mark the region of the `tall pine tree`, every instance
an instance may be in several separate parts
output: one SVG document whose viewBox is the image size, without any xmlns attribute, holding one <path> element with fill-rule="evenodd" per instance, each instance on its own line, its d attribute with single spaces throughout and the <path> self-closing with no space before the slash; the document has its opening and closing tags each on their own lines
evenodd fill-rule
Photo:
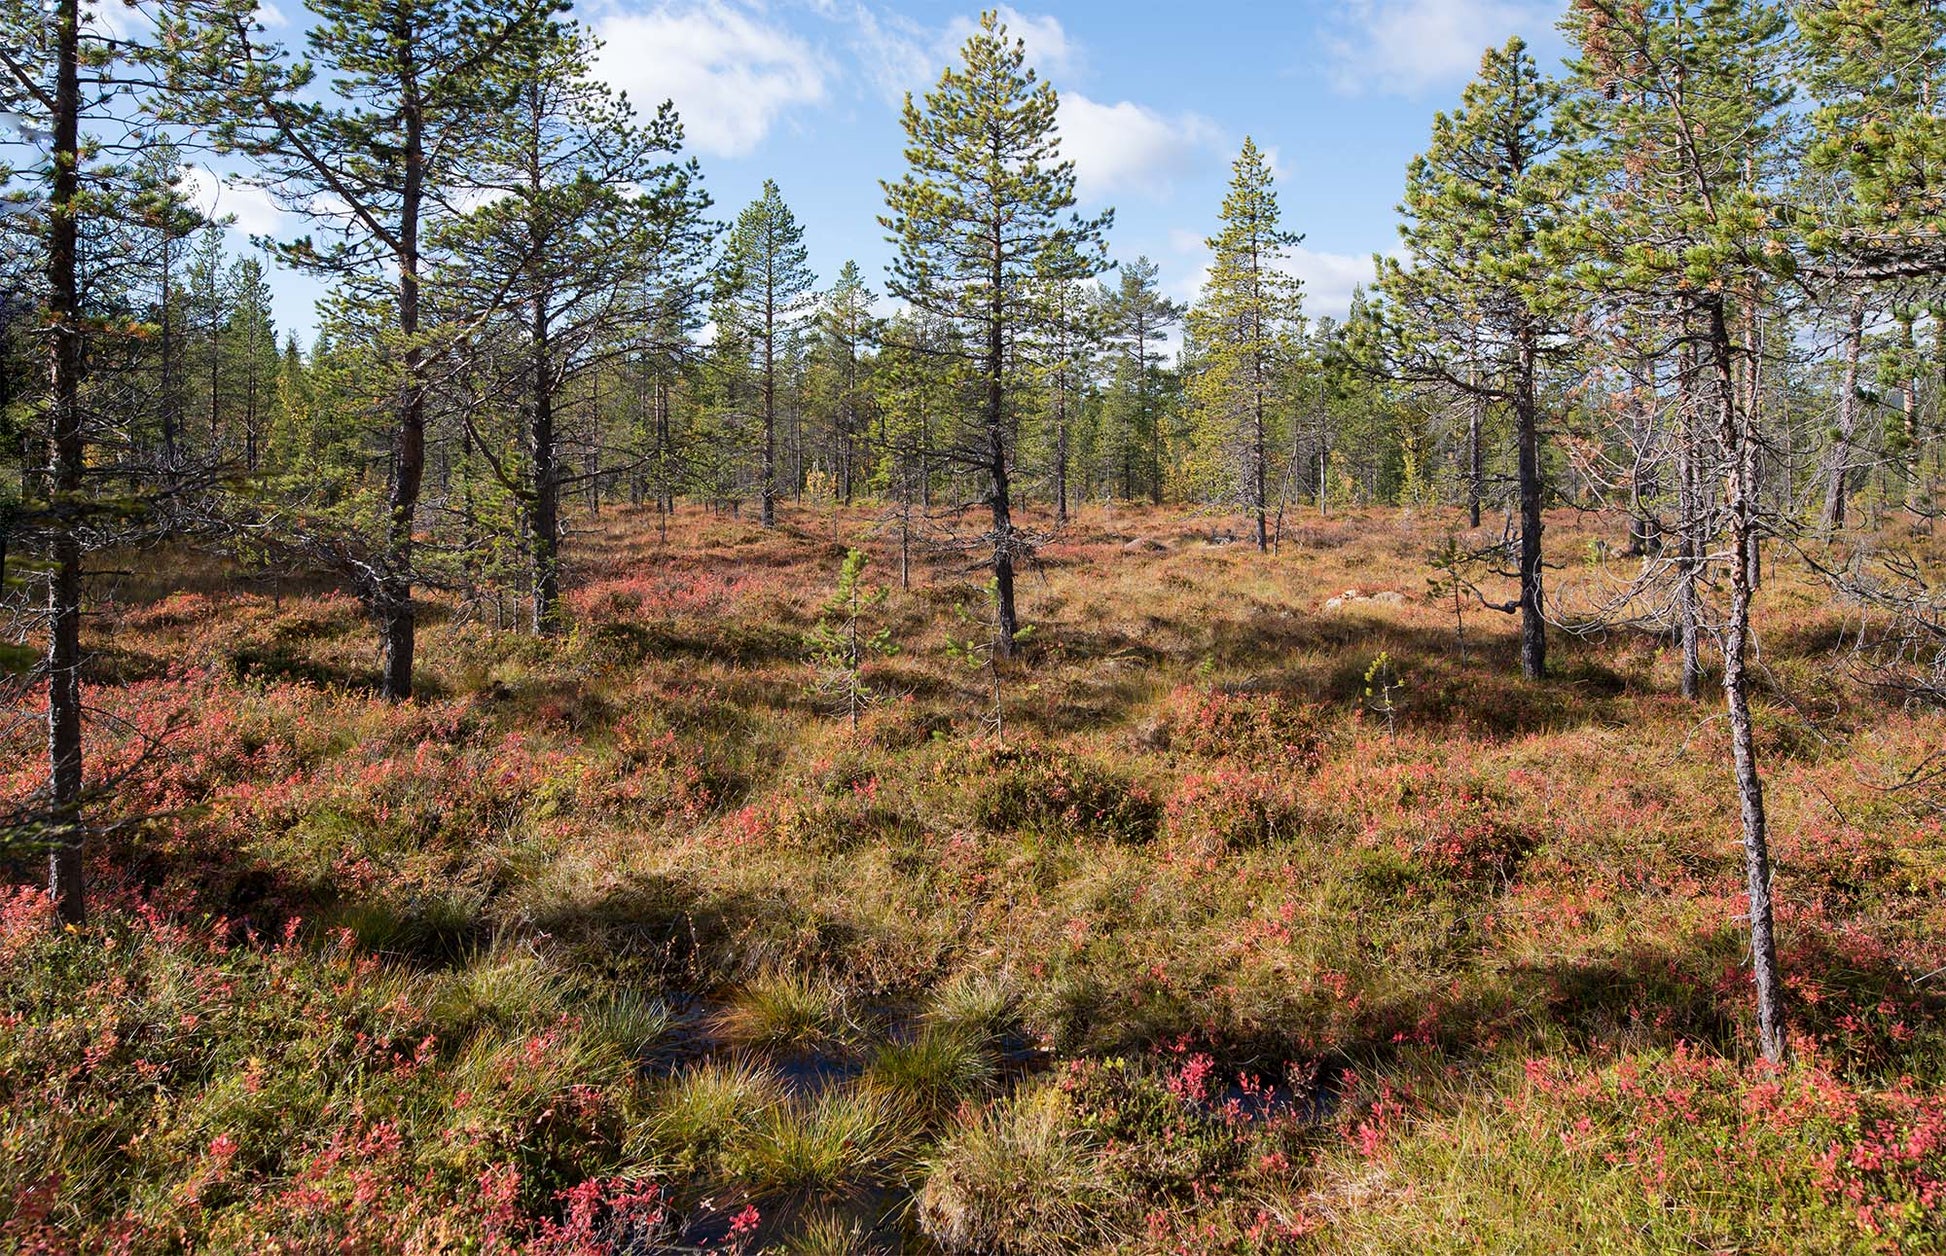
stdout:
<svg viewBox="0 0 1946 1256">
<path fill-rule="evenodd" d="M 736 321 L 742 341 L 752 348 L 759 377 L 761 415 L 760 480 L 761 520 L 764 527 L 774 527 L 778 477 L 778 374 L 813 308 L 815 276 L 809 267 L 803 231 L 773 180 L 765 180 L 760 196 L 742 211 L 727 238 L 722 272 L 723 298 L 720 307 Z"/>
<path fill-rule="evenodd" d="M 1197 358 L 1189 391 L 1206 473 L 1225 497 L 1241 503 L 1251 516 L 1254 539 L 1260 551 L 1269 550 L 1270 458 L 1285 418 L 1282 407 L 1301 332 L 1301 282 L 1284 267 L 1301 236 L 1283 228 L 1269 160 L 1251 138 L 1245 138 L 1221 212 L 1221 230 L 1207 242 L 1215 255 L 1200 298 L 1189 313 L 1189 331 Z"/>
<path fill-rule="evenodd" d="M 1014 522 L 1011 484 L 1013 431 L 1023 384 L 1012 353 L 1015 338 L 1047 317 L 1035 294 L 1041 283 L 1090 278 L 1105 266 L 1101 241 L 1113 214 L 1088 219 L 1069 212 L 1076 202 L 1074 166 L 1060 156 L 1056 92 L 1027 67 L 1024 42 L 1010 38 L 997 13 L 989 10 L 963 46 L 960 65 L 946 71 L 921 108 L 908 94 L 903 112 L 909 170 L 898 182 L 884 184 L 889 214 L 881 220 L 898 249 L 888 286 L 892 295 L 955 324 L 962 336 L 962 351 L 976 362 L 981 392 L 976 440 L 954 452 L 979 467 L 985 477 L 992 525 L 988 536 L 996 599 L 996 652 L 1003 657 L 1013 654 L 1018 625 L 1015 597 L 1015 566 L 1030 548 Z"/>
</svg>

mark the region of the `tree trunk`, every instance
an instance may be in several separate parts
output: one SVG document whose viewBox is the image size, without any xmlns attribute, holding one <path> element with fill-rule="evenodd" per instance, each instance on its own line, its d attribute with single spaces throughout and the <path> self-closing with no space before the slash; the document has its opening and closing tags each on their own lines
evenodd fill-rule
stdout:
<svg viewBox="0 0 1946 1256">
<path fill-rule="evenodd" d="M 1003 233 L 1005 224 L 997 220 L 989 225 L 992 231 L 990 267 L 991 296 L 988 317 L 985 372 L 986 376 L 985 418 L 993 532 L 996 621 L 995 657 L 1001 659 L 1013 656 L 1018 625 L 1015 598 L 1015 549 L 1006 448 L 1004 374 L 1005 331 Z"/>
<path fill-rule="evenodd" d="M 74 511 L 80 504 L 84 480 L 86 443 L 80 393 L 82 361 L 77 259 L 77 216 L 79 208 L 80 0 L 61 0 L 56 19 L 57 57 L 48 252 L 50 385 L 49 417 L 52 446 L 52 498 L 57 511 L 49 588 L 48 735 L 52 845 L 49 858 L 49 890 L 61 923 L 82 926 L 87 918 L 84 866 L 85 834 L 80 822 L 83 779 L 82 713 L 80 675 L 81 577 L 82 553 Z"/>
<path fill-rule="evenodd" d="M 411 699 L 416 625 L 412 594 L 413 533 L 424 471 L 425 436 L 424 350 L 420 342 L 419 232 L 425 173 L 422 109 L 408 67 L 405 116 L 404 176 L 400 214 L 398 319 L 404 347 L 404 395 L 394 440 L 385 552 L 374 594 L 374 608 L 382 633 L 381 698 L 393 704 Z M 402 15 L 395 34 L 409 50 L 414 32 Z"/>
<path fill-rule="evenodd" d="M 1519 577 L 1521 618 L 1521 665 L 1523 676 L 1530 680 L 1544 679 L 1546 672 L 1546 628 L 1544 616 L 1544 591 L 1542 489 L 1539 460 L 1537 400 L 1535 394 L 1536 338 L 1531 327 L 1522 326 L 1519 339 L 1515 404 L 1517 431 L 1518 488 L 1521 517 Z"/>
<path fill-rule="evenodd" d="M 1057 524 L 1065 525 L 1069 519 L 1069 486 L 1068 481 L 1069 435 L 1066 411 L 1065 389 L 1057 386 L 1055 401 L 1056 411 L 1055 490 Z"/>
<path fill-rule="evenodd" d="M 1254 522 L 1256 543 L 1260 553 L 1268 553 L 1267 464 L 1267 441 L 1263 394 L 1264 384 L 1260 365 L 1256 385 L 1252 454 L 1252 468 L 1255 518 Z"/>
<path fill-rule="evenodd" d="M 160 289 L 161 322 L 158 339 L 160 359 L 159 407 L 161 423 L 162 463 L 165 482 L 173 486 L 181 461 L 178 445 L 180 418 L 178 410 L 182 390 L 177 381 L 175 368 L 178 356 L 175 331 L 173 280 L 173 237 L 165 216 L 162 232 L 162 266 Z"/>
<path fill-rule="evenodd" d="M 1484 489 L 1484 465 L 1482 435 L 1485 398 L 1477 394 L 1470 399 L 1467 446 L 1468 468 L 1467 502 L 1469 526 L 1477 530 L 1481 524 L 1482 500 Z"/>
<path fill-rule="evenodd" d="M 545 299 L 537 297 L 533 304 L 530 344 L 533 378 L 532 412 L 529 439 L 533 478 L 533 502 L 528 513 L 533 586 L 532 631 L 537 636 L 551 636 L 560 629 L 559 593 L 559 477 L 550 364 L 550 331 Z"/>
<path fill-rule="evenodd" d="M 1837 416 L 1837 432 L 1826 458 L 1826 487 L 1821 525 L 1827 534 L 1843 528 L 1846 523 L 1849 481 L 1851 474 L 1851 451 L 1858 419 L 1858 383 L 1866 298 L 1861 294 L 1853 299 L 1844 344 L 1844 362 Z"/>
<path fill-rule="evenodd" d="M 1677 604 L 1682 654 L 1681 694 L 1691 700 L 1701 697 L 1700 606 L 1697 576 L 1703 548 L 1698 534 L 1702 513 L 1700 479 L 1698 468 L 1699 436 L 1697 429 L 1695 383 L 1695 352 L 1686 335 L 1690 319 L 1683 318 L 1684 337 L 1678 355 L 1678 515 Z"/>
<path fill-rule="evenodd" d="M 1776 955 L 1764 792 L 1758 769 L 1748 694 L 1746 655 L 1754 588 L 1748 577 L 1749 552 L 1758 534 L 1758 505 L 1753 488 L 1757 445 L 1749 411 L 1739 413 L 1730 356 L 1731 346 L 1720 297 L 1709 306 L 1711 340 L 1717 378 L 1720 439 L 1726 461 L 1725 485 L 1733 548 L 1728 560 L 1731 602 L 1723 636 L 1724 666 L 1723 685 L 1732 733 L 1734 774 L 1739 796 L 1748 889 L 1752 963 L 1758 1015 L 1760 1048 L 1767 1061 L 1782 1062 L 1786 1049 L 1783 1027 L 1783 988 Z"/>
</svg>

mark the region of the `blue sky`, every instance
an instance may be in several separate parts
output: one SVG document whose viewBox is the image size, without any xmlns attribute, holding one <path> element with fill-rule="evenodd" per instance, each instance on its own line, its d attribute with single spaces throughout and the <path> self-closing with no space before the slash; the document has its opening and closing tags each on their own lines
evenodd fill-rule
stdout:
<svg viewBox="0 0 1946 1256">
<path fill-rule="evenodd" d="M 1271 4 L 1216 0 L 1185 4 L 1086 0 L 1001 9 L 1042 73 L 1061 92 L 1064 147 L 1076 163 L 1085 208 L 1116 207 L 1113 257 L 1152 256 L 1171 295 L 1188 300 L 1198 286 L 1230 164 L 1246 133 L 1274 154 L 1286 224 L 1308 237 L 1291 267 L 1306 280 L 1308 313 L 1341 314 L 1353 285 L 1370 276 L 1370 254 L 1396 246 L 1395 215 L 1405 164 L 1425 143 L 1433 111 L 1453 104 L 1485 47 L 1518 32 L 1534 44 L 1546 69 L 1559 65 L 1558 0 L 1360 0 Z M 804 223 L 814 266 L 826 280 L 850 257 L 881 287 L 890 250 L 875 219 L 883 204 L 878 181 L 902 170 L 898 101 L 931 86 L 977 19 L 978 7 L 928 0 L 582 0 L 578 12 L 607 42 L 600 71 L 646 110 L 663 97 L 675 99 L 720 218 L 729 218 L 772 177 Z M 237 214 L 239 234 L 290 227 L 259 194 L 243 187 L 220 194 L 217 207 Z M 307 330 L 315 287 L 294 277 L 279 277 L 280 320 Z"/>
</svg>

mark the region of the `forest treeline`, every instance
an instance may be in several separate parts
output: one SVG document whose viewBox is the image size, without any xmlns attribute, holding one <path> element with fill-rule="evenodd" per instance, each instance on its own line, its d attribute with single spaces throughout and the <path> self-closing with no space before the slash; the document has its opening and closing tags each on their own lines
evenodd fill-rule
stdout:
<svg viewBox="0 0 1946 1256">
<path fill-rule="evenodd" d="M 310 0 L 301 49 L 278 44 L 247 0 L 177 0 L 110 19 L 75 0 L 0 3 L 0 272 L 0 551 L 11 605 L 34 610 L 30 673 L 47 694 L 51 782 L 36 832 L 52 833 L 55 898 L 79 919 L 83 567 L 88 551 L 181 537 L 257 562 L 333 572 L 361 594 L 382 639 L 384 697 L 412 695 L 415 586 L 520 600 L 536 633 L 560 630 L 564 520 L 623 502 L 667 513 L 685 501 L 774 523 L 777 503 L 874 504 L 903 547 L 956 546 L 992 569 L 994 653 L 1013 650 L 1015 571 L 1080 502 L 1192 503 L 1241 522 L 1239 540 L 1274 549 L 1292 509 L 1376 503 L 1463 509 L 1467 523 L 1439 564 L 1454 593 L 1521 617 L 1523 670 L 1544 676 L 1548 627 L 1570 620 L 1650 624 L 1682 641 L 1685 693 L 1699 693 L 1713 640 L 1735 726 L 1757 928 L 1768 928 L 1768 880 L 1743 657 L 1767 544 L 1796 544 L 1936 513 L 1946 375 L 1946 243 L 1938 226 L 1946 167 L 1946 14 L 1922 0 L 1576 0 L 1564 20 L 1571 59 L 1548 74 L 1517 39 L 1493 51 L 1405 174 L 1400 247 L 1342 319 L 1308 313 L 1295 271 L 1302 226 L 1281 213 L 1271 158 L 1246 140 L 1210 229 L 1211 266 L 1193 302 L 1171 300 L 1150 260 L 1112 255 L 1112 215 L 1077 213 L 1074 169 L 1061 155 L 1056 92 L 991 12 L 932 90 L 906 101 L 904 155 L 887 153 L 882 225 L 897 255 L 886 273 L 815 274 L 787 190 L 771 183 L 745 208 L 716 206 L 671 104 L 642 109 L 594 76 L 594 39 L 556 0 Z M 259 242 L 271 260 L 322 278 L 330 291 L 309 344 L 273 324 L 264 259 L 230 255 L 222 225 L 199 211 L 188 168 L 212 157 L 296 215 L 304 234 Z M 1543 512 L 1562 505 L 1614 511 L 1642 573 L 1600 606 L 1548 606 Z M 1836 570 L 1923 623 L 1939 622 L 1920 572 Z"/>
</svg>

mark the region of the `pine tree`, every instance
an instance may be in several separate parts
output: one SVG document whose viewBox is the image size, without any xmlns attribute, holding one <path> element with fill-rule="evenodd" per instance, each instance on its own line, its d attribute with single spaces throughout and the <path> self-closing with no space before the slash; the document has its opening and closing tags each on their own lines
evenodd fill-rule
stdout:
<svg viewBox="0 0 1946 1256">
<path fill-rule="evenodd" d="M 988 535 L 995 586 L 997 654 L 1011 656 L 1018 628 L 1014 583 L 1016 564 L 1031 548 L 1013 521 L 1011 444 L 1023 384 L 1011 356 L 1014 339 L 1045 317 L 1035 300 L 1035 284 L 1088 278 L 1103 269 L 1102 240 L 1112 214 L 1090 219 L 1067 213 L 1075 203 L 1075 168 L 1060 156 L 1056 92 L 1027 67 L 1024 42 L 1010 39 L 997 13 L 988 10 L 962 49 L 962 65 L 947 70 L 921 109 L 908 94 L 903 112 L 909 170 L 898 182 L 884 184 L 889 214 L 880 220 L 899 249 L 888 288 L 893 296 L 953 322 L 962 334 L 961 351 L 976 360 L 982 389 L 976 445 L 955 452 L 983 470 L 993 525 Z"/>
<path fill-rule="evenodd" d="M 487 393 L 524 393 L 521 466 L 492 454 L 493 442 L 470 433 L 525 520 L 532 599 L 531 629 L 540 636 L 559 631 L 562 467 L 560 413 L 579 385 L 589 391 L 630 323 L 641 314 L 640 289 L 653 276 L 660 244 L 704 211 L 697 168 L 674 159 L 682 143 L 681 125 L 668 102 L 644 125 L 629 104 L 590 75 L 595 41 L 580 26 L 566 23 L 541 40 L 519 43 L 512 107 L 481 145 L 469 178 L 492 197 L 468 215 L 441 225 L 435 240 L 452 259 L 436 276 L 455 317 L 486 340 L 505 339 L 522 347 L 506 361 L 520 383 L 499 379 L 491 355 L 485 356 Z M 597 449 L 604 436 L 596 430 L 589 437 Z"/>
<path fill-rule="evenodd" d="M 1241 502 L 1251 515 L 1254 538 L 1260 552 L 1269 550 L 1270 458 L 1284 419 L 1281 409 L 1301 330 L 1301 284 L 1283 267 L 1302 236 L 1283 229 L 1269 160 L 1250 138 L 1245 138 L 1221 212 L 1222 228 L 1207 242 L 1214 255 L 1200 298 L 1189 313 L 1189 331 L 1197 357 L 1189 392 L 1208 474 L 1225 497 Z"/>
<path fill-rule="evenodd" d="M 1023 435 L 1022 445 L 1032 447 L 1036 461 L 1046 468 L 1057 526 L 1069 522 L 1075 420 L 1098 358 L 1105 328 L 1096 285 L 1069 278 L 1058 278 L 1040 285 L 1034 296 L 1044 316 L 1024 347 L 1042 402 L 1031 432 Z"/>
<path fill-rule="evenodd" d="M 1622 5 L 1607 0 L 1580 0 L 1568 25 L 1581 51 L 1574 65 L 1579 116 L 1601 138 L 1602 182 L 1571 223 L 1574 236 L 1587 255 L 1580 277 L 1605 303 L 1657 313 L 1674 310 L 1678 425 L 1674 442 L 1682 491 L 1677 590 L 1686 641 L 1684 691 L 1693 694 L 1701 681 L 1694 643 L 1704 622 L 1705 567 L 1720 567 L 1730 595 L 1716 628 L 1743 830 L 1760 1047 L 1774 1061 L 1785 1055 L 1783 988 L 1774 940 L 1768 826 L 1750 708 L 1749 649 L 1760 537 L 1783 522 L 1765 511 L 1756 476 L 1762 447 L 1756 328 L 1767 284 L 1791 272 L 1802 250 L 1776 212 L 1784 184 L 1790 86 L 1786 76 L 1787 15 L 1779 4 L 1684 0 Z"/>
<path fill-rule="evenodd" d="M 1153 504 L 1162 505 L 1165 491 L 1162 398 L 1162 349 L 1171 328 L 1181 321 L 1184 308 L 1161 293 L 1157 283 L 1158 267 L 1146 255 L 1121 267 L 1118 287 L 1103 290 L 1104 315 L 1117 356 L 1111 405 L 1116 421 L 1112 442 L 1121 462 L 1121 496 L 1132 499 L 1137 495 L 1139 475 Z"/>
<path fill-rule="evenodd" d="M 256 160 L 254 179 L 322 230 L 276 245 L 287 264 L 340 281 L 341 296 L 363 302 L 374 335 L 382 324 L 388 371 L 395 381 L 386 488 L 376 510 L 356 510 L 324 549 L 346 558 L 381 631 L 381 694 L 394 703 L 411 698 L 416 618 L 413 602 L 415 529 L 426 466 L 427 417 L 440 328 L 428 316 L 425 292 L 432 234 L 468 189 L 483 147 L 515 102 L 516 68 L 533 63 L 523 48 L 548 37 L 559 0 L 309 0 L 308 59 L 299 62 L 260 40 L 261 29 L 236 24 L 229 51 L 233 72 L 185 91 L 185 114 L 210 126 L 219 144 Z M 333 86 L 329 102 L 313 100 L 309 87 L 321 69 Z"/>
<path fill-rule="evenodd" d="M 741 212 L 727 239 L 723 263 L 724 307 L 756 354 L 760 380 L 762 416 L 760 481 L 761 521 L 765 528 L 774 527 L 777 492 L 777 390 L 780 365 L 791 350 L 811 310 L 815 277 L 809 267 L 803 232 L 773 180 L 765 180 L 761 195 Z"/>
<path fill-rule="evenodd" d="M 1472 526 L 1479 526 L 1482 407 L 1490 403 L 1511 409 L 1516 439 L 1520 531 L 1517 603 L 1521 624 L 1521 669 L 1529 680 L 1544 677 L 1546 648 L 1539 390 L 1546 359 L 1563 352 L 1571 292 L 1559 277 L 1561 219 L 1574 209 L 1576 164 L 1568 159 L 1573 135 L 1557 115 L 1564 89 L 1541 76 L 1520 38 L 1487 52 L 1457 111 L 1436 115 L 1429 149 L 1410 163 L 1400 231 L 1409 259 L 1380 258 L 1381 284 L 1401 375 L 1459 392 L 1471 411 L 1468 458 Z"/>
<path fill-rule="evenodd" d="M 90 300 L 115 288 L 114 272 L 127 262 L 126 239 L 117 237 L 125 221 L 168 219 L 181 201 L 172 164 L 158 158 L 149 122 L 163 99 L 157 89 L 179 66 L 204 74 L 219 62 L 210 32 L 250 22 L 250 7 L 227 0 L 182 0 L 162 31 L 112 29 L 82 0 L 0 1 L 0 112 L 29 152 L 24 162 L 0 164 L 0 201 L 11 224 L 22 204 L 32 262 L 7 277 L 26 286 L 7 289 L 33 301 L 45 371 L 37 408 L 45 465 L 34 469 L 9 525 L 27 531 L 47 568 L 46 649 L 48 780 L 43 827 L 49 837 L 49 890 L 61 923 L 86 922 L 82 668 L 83 564 L 87 544 L 103 540 L 102 520 L 129 507 L 97 492 L 103 469 L 95 465 L 96 448 L 127 428 L 130 415 L 110 415 L 91 388 L 90 367 L 113 328 L 131 331 L 129 318 L 106 319 Z"/>
<path fill-rule="evenodd" d="M 1803 156 L 1808 170 L 1837 180 L 1842 195 L 1814 206 L 1808 246 L 1830 266 L 1852 278 L 1936 277 L 1946 273 L 1946 251 L 1936 226 L 1946 210 L 1946 11 L 1930 0 L 1822 0 L 1800 6 L 1801 46 L 1807 55 L 1804 78 L 1815 101 L 1812 142 Z"/>
<path fill-rule="evenodd" d="M 814 335 L 806 363 L 806 390 L 824 419 L 823 454 L 811 456 L 811 462 L 826 462 L 838 498 L 848 502 L 861 479 L 870 479 L 868 447 L 884 448 L 884 440 L 875 440 L 868 430 L 868 416 L 874 409 L 867 355 L 878 336 L 881 325 L 872 312 L 873 295 L 855 262 L 847 261 L 817 311 Z M 801 493 L 808 435 L 799 432 L 795 490 Z"/>
<path fill-rule="evenodd" d="M 272 297 L 263 264 L 252 256 L 233 261 L 226 276 L 231 298 L 224 342 L 229 346 L 225 369 L 236 407 L 237 426 L 242 437 L 244 470 L 254 474 L 258 469 L 265 435 L 275 421 L 279 365 L 277 333 L 272 313 Z"/>
</svg>

